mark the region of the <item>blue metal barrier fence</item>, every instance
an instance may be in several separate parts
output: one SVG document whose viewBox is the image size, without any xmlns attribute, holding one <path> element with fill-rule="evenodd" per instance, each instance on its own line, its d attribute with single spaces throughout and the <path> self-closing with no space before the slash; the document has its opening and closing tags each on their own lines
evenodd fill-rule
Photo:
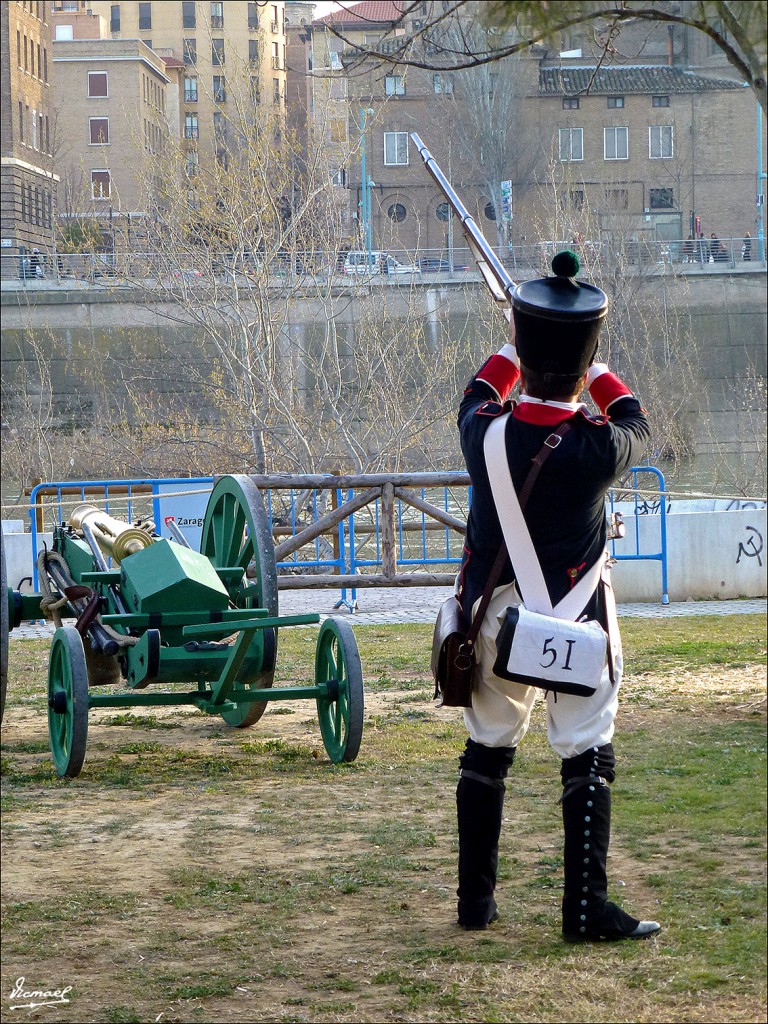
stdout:
<svg viewBox="0 0 768 1024">
<path fill-rule="evenodd" d="M 466 473 L 440 474 L 409 474 L 408 481 L 427 480 L 426 486 L 403 489 L 401 476 L 381 474 L 360 477 L 361 487 L 343 486 L 332 477 L 273 477 L 280 484 L 270 485 L 270 477 L 253 478 L 262 492 L 276 548 L 291 548 L 290 540 L 331 514 L 331 525 L 278 558 L 279 588 L 314 587 L 338 588 L 341 592 L 337 607 L 344 605 L 353 611 L 357 605 L 357 587 L 396 585 L 449 585 L 463 554 L 463 529 L 471 499 L 471 487 Z M 215 479 L 211 477 L 48 482 L 37 485 L 30 493 L 30 506 L 34 589 L 38 588 L 36 562 L 45 525 L 62 524 L 75 504 L 95 499 L 110 515 L 133 522 L 136 518 L 153 519 L 161 536 L 173 536 L 167 520 L 173 520 L 192 547 L 198 550 L 207 500 Z M 666 518 L 668 508 L 663 474 L 652 466 L 633 467 L 624 482 L 608 492 L 607 511 L 633 517 L 632 529 L 623 541 L 611 540 L 612 554 L 617 561 L 651 560 L 661 563 L 661 604 L 668 604 Z M 646 551 L 641 541 L 639 520 L 644 517 L 658 522 L 658 544 L 645 537 Z M 394 509 L 394 530 L 383 513 L 385 483 L 388 479 L 396 482 L 389 486 L 388 509 Z M 638 478 L 649 473 L 659 490 L 639 492 Z M 393 565 L 398 569 L 415 570 L 390 578 Z M 380 490 L 374 495 L 370 483 L 376 481 Z M 339 521 L 334 523 L 333 511 L 341 509 Z M 341 506 L 357 506 L 346 514 Z M 450 483 L 434 484 L 435 478 Z M 371 574 L 383 569 L 385 576 Z"/>
</svg>

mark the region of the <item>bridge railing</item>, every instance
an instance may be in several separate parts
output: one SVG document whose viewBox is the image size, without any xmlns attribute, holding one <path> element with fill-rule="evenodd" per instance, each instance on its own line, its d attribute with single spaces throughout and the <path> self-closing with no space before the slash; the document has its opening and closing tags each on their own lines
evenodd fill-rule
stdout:
<svg viewBox="0 0 768 1024">
<path fill-rule="evenodd" d="M 388 249 L 395 263 L 373 262 L 371 273 L 358 273 L 366 268 L 365 261 L 351 268 L 357 273 L 349 274 L 345 250 L 317 250 L 274 253 L 267 259 L 255 253 L 208 250 L 157 253 L 138 250 L 107 252 L 0 254 L 0 270 L 3 281 L 17 281 L 21 287 L 39 287 L 42 282 L 107 288 L 124 284 L 165 291 L 220 286 L 235 282 L 244 287 L 251 281 L 267 279 L 277 285 L 305 281 L 365 282 L 372 280 L 400 284 L 415 280 L 475 280 L 477 275 L 469 248 L 457 246 L 450 248 Z M 765 264 L 765 253 L 759 239 L 742 238 L 655 240 L 621 238 L 612 240 L 550 240 L 511 245 L 494 250 L 514 278 L 525 278 L 547 272 L 553 254 L 565 248 L 576 249 L 588 270 L 602 265 L 654 270 L 716 267 L 721 270 Z"/>
<path fill-rule="evenodd" d="M 461 559 L 472 492 L 469 475 L 463 472 L 440 473 L 279 475 L 250 476 L 262 493 L 272 533 L 280 589 L 340 589 L 340 603 L 355 608 L 358 588 L 452 585 Z M 86 500 L 99 504 L 119 519 L 153 518 L 162 536 L 173 536 L 170 518 L 192 546 L 198 550 L 205 511 L 214 478 L 202 477 L 42 483 L 29 492 L 33 563 L 37 558 L 42 530 L 65 521 L 72 506 Z M 619 508 L 642 515 L 642 502 L 652 501 L 659 513 L 659 541 L 641 543 L 638 530 L 625 540 L 612 542 L 616 560 L 652 560 L 661 564 L 661 602 L 667 604 L 666 500 L 663 475 L 653 467 L 634 467 L 626 480 L 608 495 L 607 513 Z M 642 475 L 652 475 L 652 487 L 639 494 L 638 481 Z M 33 567 L 34 588 L 38 577 Z"/>
</svg>

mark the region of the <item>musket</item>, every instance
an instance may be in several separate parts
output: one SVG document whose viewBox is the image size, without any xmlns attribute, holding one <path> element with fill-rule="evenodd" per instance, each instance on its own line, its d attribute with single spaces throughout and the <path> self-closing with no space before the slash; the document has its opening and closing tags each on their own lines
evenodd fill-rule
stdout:
<svg viewBox="0 0 768 1024">
<path fill-rule="evenodd" d="M 451 209 L 460 221 L 463 233 L 476 264 L 496 304 L 509 322 L 512 311 L 511 306 L 512 294 L 516 285 L 491 247 L 474 219 L 466 208 L 435 160 L 417 133 L 411 132 L 410 136 L 418 150 L 427 170 L 443 194 Z"/>
</svg>

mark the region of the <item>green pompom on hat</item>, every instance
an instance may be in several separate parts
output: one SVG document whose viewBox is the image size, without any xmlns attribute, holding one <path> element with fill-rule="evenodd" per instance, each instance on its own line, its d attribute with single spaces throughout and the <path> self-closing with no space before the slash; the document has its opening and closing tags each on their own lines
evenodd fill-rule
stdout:
<svg viewBox="0 0 768 1024">
<path fill-rule="evenodd" d="M 568 249 L 554 255 L 551 266 L 554 275 L 521 283 L 514 291 L 512 302 L 516 333 L 516 346 L 522 364 L 533 370 L 556 375 L 582 376 L 593 361 L 597 349 L 599 330 L 607 311 L 607 295 L 594 285 L 574 280 L 580 269 L 579 255 Z"/>
<path fill-rule="evenodd" d="M 578 274 L 581 267 L 580 261 L 578 255 L 571 250 L 565 250 L 560 252 L 553 257 L 551 265 L 553 273 L 559 277 L 573 278 Z"/>
</svg>

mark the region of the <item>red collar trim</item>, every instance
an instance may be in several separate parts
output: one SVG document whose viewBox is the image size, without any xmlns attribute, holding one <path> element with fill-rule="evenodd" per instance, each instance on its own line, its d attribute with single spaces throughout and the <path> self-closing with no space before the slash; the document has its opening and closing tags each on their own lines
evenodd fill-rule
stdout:
<svg viewBox="0 0 768 1024">
<path fill-rule="evenodd" d="M 512 414 L 516 419 L 532 424 L 553 427 L 573 417 L 576 413 L 545 404 L 524 402 L 516 405 Z"/>
</svg>

